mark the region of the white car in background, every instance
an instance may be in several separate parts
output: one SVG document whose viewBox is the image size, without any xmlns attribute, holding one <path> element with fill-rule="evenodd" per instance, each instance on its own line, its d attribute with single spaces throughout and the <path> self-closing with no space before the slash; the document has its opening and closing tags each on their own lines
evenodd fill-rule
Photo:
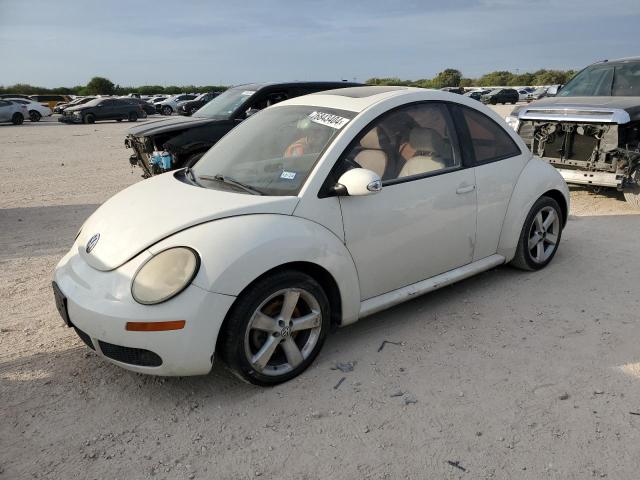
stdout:
<svg viewBox="0 0 640 480">
<path fill-rule="evenodd" d="M 198 94 L 182 94 L 178 95 L 175 95 L 162 101 L 155 103 L 156 109 L 157 112 L 163 115 L 171 115 L 175 112 L 177 112 L 179 102 L 191 100 L 197 98 Z"/>
<path fill-rule="evenodd" d="M 529 90 L 525 89 L 517 89 L 518 94 L 519 98 L 518 101 L 521 102 L 525 102 L 527 99 L 531 92 Z"/>
<path fill-rule="evenodd" d="M 307 369 L 318 353 L 332 325 L 344 326 L 389 307 L 508 262 L 527 271 L 544 268 L 555 256 L 568 213 L 570 196 L 565 182 L 552 166 L 532 155 L 523 141 L 497 114 L 473 99 L 456 94 L 415 88 L 370 86 L 333 90 L 283 101 L 248 118 L 215 144 L 194 167 L 157 176 L 129 187 L 103 204 L 82 226 L 72 246 L 56 267 L 53 286 L 56 303 L 65 322 L 99 355 L 127 369 L 155 375 L 206 375 L 216 357 L 222 359 L 239 377 L 261 386 L 287 381 Z M 131 209 L 136 204 L 162 205 L 161 209 Z"/>
<path fill-rule="evenodd" d="M 28 115 L 31 122 L 36 122 L 40 121 L 42 117 L 48 117 L 52 115 L 52 111 L 49 107 L 44 105 L 40 103 L 29 99 L 19 98 L 9 98 L 12 102 L 27 106 Z"/>
<path fill-rule="evenodd" d="M 14 100 L 4 99 L 0 99 L 0 123 L 6 122 L 10 122 L 16 125 L 21 125 L 29 115 L 26 105 L 18 103 Z"/>
</svg>

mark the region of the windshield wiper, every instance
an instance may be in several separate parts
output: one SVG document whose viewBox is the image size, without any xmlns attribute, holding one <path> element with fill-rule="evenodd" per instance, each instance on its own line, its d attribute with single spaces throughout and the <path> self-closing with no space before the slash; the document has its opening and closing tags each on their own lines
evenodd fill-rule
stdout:
<svg viewBox="0 0 640 480">
<path fill-rule="evenodd" d="M 185 173 L 190 180 L 196 185 L 202 187 L 202 185 L 198 182 L 195 174 L 191 168 L 192 167 L 186 167 L 185 169 Z"/>
<path fill-rule="evenodd" d="M 239 188 L 249 193 L 257 195 L 264 195 L 264 193 L 256 188 L 245 184 L 236 180 L 231 177 L 220 174 L 213 175 L 215 176 L 202 175 L 198 178 L 205 180 L 210 180 L 217 181 L 231 185 Z"/>
</svg>

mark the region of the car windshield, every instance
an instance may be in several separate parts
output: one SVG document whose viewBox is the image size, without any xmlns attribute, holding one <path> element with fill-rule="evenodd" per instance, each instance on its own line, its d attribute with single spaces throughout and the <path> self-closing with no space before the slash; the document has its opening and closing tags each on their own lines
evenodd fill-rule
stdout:
<svg viewBox="0 0 640 480">
<path fill-rule="evenodd" d="M 501 89 L 496 89 L 492 90 L 487 94 L 491 95 L 495 95 L 501 92 L 503 90 Z"/>
<path fill-rule="evenodd" d="M 586 68 L 579 73 L 572 79 L 558 92 L 557 96 L 562 97 L 587 96 L 640 96 L 640 62 L 633 63 L 611 64 L 600 64 L 591 66 Z"/>
<path fill-rule="evenodd" d="M 247 100 L 257 91 L 241 86 L 227 90 L 202 107 L 193 114 L 194 117 L 214 118 L 223 120 L 230 119 L 233 113 Z"/>
<path fill-rule="evenodd" d="M 249 118 L 217 142 L 193 168 L 194 178 L 201 186 L 208 188 L 225 189 L 272 196 L 290 196 L 297 195 L 320 156 L 345 126 L 357 113 L 328 108 L 305 106 L 282 106 L 267 109 Z"/>
</svg>

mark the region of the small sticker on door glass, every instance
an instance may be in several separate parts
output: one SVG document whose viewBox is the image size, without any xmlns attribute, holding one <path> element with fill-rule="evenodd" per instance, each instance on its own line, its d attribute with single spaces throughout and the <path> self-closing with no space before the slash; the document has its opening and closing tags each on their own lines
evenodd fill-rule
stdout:
<svg viewBox="0 0 640 480">
<path fill-rule="evenodd" d="M 292 180 L 295 179 L 296 173 L 296 172 L 285 171 L 283 170 L 280 176 L 281 180 L 282 179 Z"/>
<path fill-rule="evenodd" d="M 256 92 L 254 91 L 243 91 L 241 95 L 244 96 L 249 96 L 254 94 Z"/>
<path fill-rule="evenodd" d="M 336 115 L 324 112 L 314 111 L 309 116 L 309 118 L 312 122 L 327 126 L 336 129 L 340 129 L 349 122 L 349 119 Z"/>
</svg>

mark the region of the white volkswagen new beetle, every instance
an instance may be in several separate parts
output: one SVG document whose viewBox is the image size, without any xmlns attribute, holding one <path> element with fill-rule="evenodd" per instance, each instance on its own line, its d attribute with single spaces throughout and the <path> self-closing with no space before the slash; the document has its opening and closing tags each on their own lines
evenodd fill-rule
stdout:
<svg viewBox="0 0 640 480">
<path fill-rule="evenodd" d="M 56 268 L 53 285 L 57 306 L 68 325 L 98 354 L 121 366 L 139 372 L 162 375 L 207 374 L 216 354 L 244 379 L 263 386 L 285 381 L 304 371 L 317 355 L 332 324 L 347 325 L 365 316 L 504 263 L 533 271 L 545 267 L 555 255 L 568 214 L 569 198 L 566 183 L 553 167 L 532 155 L 518 135 L 494 113 L 473 99 L 444 92 L 398 87 L 354 87 L 305 96 L 277 104 L 247 119 L 218 142 L 193 168 L 164 174 L 131 186 L 106 202 L 84 223 L 72 247 Z"/>
</svg>

